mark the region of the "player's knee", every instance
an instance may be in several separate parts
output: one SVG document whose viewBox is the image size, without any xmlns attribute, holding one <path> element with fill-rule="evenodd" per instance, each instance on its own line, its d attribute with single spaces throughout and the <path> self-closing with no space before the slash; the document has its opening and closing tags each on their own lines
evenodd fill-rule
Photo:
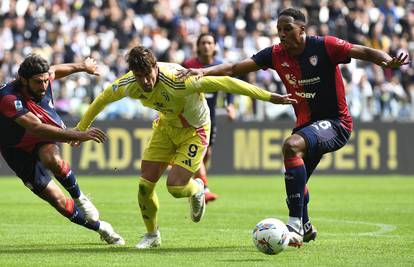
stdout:
<svg viewBox="0 0 414 267">
<path fill-rule="evenodd" d="M 70 171 L 70 167 L 68 162 L 56 157 L 50 164 L 51 164 L 50 167 L 47 168 L 52 171 L 53 174 L 57 177 L 66 177 Z"/>
<path fill-rule="evenodd" d="M 167 189 L 170 194 L 175 198 L 182 198 L 186 196 L 185 192 L 184 191 L 184 186 L 173 186 L 167 185 Z"/>
<path fill-rule="evenodd" d="M 141 177 L 139 180 L 138 195 L 138 200 L 140 200 L 142 198 L 149 198 L 154 191 L 155 186 L 156 184 L 149 181 Z"/>
<path fill-rule="evenodd" d="M 285 158 L 290 157 L 297 156 L 298 153 L 302 151 L 300 151 L 300 146 L 298 140 L 292 138 L 288 138 L 283 144 L 283 149 L 282 147 L 283 154 Z"/>
</svg>

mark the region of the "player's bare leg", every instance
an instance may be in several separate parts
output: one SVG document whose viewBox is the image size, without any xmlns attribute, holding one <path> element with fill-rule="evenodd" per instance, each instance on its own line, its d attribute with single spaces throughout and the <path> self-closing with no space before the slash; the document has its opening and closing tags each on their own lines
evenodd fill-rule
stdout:
<svg viewBox="0 0 414 267">
<path fill-rule="evenodd" d="M 70 168 L 69 163 L 61 159 L 60 151 L 59 147 L 54 143 L 48 143 L 50 144 L 45 144 L 40 147 L 38 153 L 39 158 L 43 165 L 53 173 L 56 178 L 61 184 L 69 193 L 79 208 L 85 214 L 86 218 L 90 221 L 99 221 L 99 212 L 90 200 L 81 192 L 75 176 Z"/>
</svg>

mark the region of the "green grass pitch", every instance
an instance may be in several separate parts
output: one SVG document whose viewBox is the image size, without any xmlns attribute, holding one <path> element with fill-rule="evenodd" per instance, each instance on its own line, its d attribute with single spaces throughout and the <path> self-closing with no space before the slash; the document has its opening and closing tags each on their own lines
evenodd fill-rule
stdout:
<svg viewBox="0 0 414 267">
<path fill-rule="evenodd" d="M 70 223 L 46 203 L 36 197 L 15 177 L 0 178 L 0 266 L 211 266 L 414 266 L 414 177 L 391 177 L 339 176 L 326 177 L 315 175 L 309 182 L 311 197 L 310 215 L 319 232 L 317 240 L 305 245 L 300 249 L 288 248 L 279 255 L 271 256 L 258 252 L 252 243 L 251 232 L 257 222 L 267 217 L 274 217 L 287 221 L 287 210 L 284 200 L 284 184 L 280 174 L 273 177 L 260 177 L 212 176 L 209 187 L 221 196 L 217 201 L 208 205 L 205 216 L 199 224 L 192 223 L 189 217 L 189 207 L 186 199 L 174 199 L 166 190 L 165 177 L 160 180 L 157 189 L 160 202 L 159 219 L 162 238 L 162 248 L 139 251 L 133 248 L 145 230 L 137 207 L 137 177 L 78 177 L 79 182 L 84 192 L 92 197 L 101 214 L 101 219 L 108 220 L 125 239 L 127 244 L 123 247 L 111 247 L 100 241 L 98 234 Z"/>
</svg>

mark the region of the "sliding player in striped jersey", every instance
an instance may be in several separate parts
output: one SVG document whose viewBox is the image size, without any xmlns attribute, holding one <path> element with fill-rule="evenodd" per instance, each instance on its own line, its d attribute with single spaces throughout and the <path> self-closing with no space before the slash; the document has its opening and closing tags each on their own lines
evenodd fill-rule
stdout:
<svg viewBox="0 0 414 267">
<path fill-rule="evenodd" d="M 167 188 L 170 194 L 176 198 L 188 197 L 190 201 L 191 219 L 195 222 L 199 222 L 203 216 L 205 207 L 204 185 L 201 179 L 190 179 L 198 169 L 207 149 L 210 124 L 209 109 L 203 93 L 214 92 L 219 88 L 226 92 L 246 95 L 260 100 L 267 101 L 277 104 L 286 104 L 297 103 L 287 95 L 280 95 L 268 92 L 248 83 L 229 77 L 204 77 L 200 79 L 192 76 L 184 81 L 176 79 L 176 72 L 184 68 L 177 64 L 157 62 L 152 50 L 138 46 L 131 49 L 128 54 L 127 59 L 130 71 L 109 85 L 92 103 L 76 127 L 80 130 L 86 130 L 98 114 L 110 103 L 128 97 L 140 100 L 144 106 L 157 110 L 160 117 L 153 122 L 153 132 L 149 143 L 144 152 L 141 168 L 141 176 L 139 180 L 138 202 L 147 232 L 135 248 L 142 249 L 161 246 L 161 239 L 157 219 L 157 212 L 159 205 L 157 196 L 154 190 L 156 184 L 169 164 L 173 165 L 167 176 Z"/>
</svg>

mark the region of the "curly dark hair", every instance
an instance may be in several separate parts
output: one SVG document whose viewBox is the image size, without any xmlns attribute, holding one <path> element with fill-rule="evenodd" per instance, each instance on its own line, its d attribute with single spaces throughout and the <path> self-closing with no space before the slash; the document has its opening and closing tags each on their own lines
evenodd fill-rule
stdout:
<svg viewBox="0 0 414 267">
<path fill-rule="evenodd" d="M 28 79 L 35 75 L 48 72 L 50 67 L 50 66 L 46 60 L 39 55 L 35 54 L 29 54 L 24 60 L 21 64 L 18 71 L 18 75 L 21 77 Z"/>
<path fill-rule="evenodd" d="M 283 15 L 285 16 L 289 16 L 296 20 L 300 21 L 306 24 L 306 18 L 304 14 L 298 9 L 294 8 L 289 8 L 285 9 L 278 14 L 278 18 Z"/>
<path fill-rule="evenodd" d="M 129 51 L 127 55 L 128 68 L 133 71 L 140 72 L 144 74 L 146 74 L 150 73 L 152 68 L 156 66 L 157 60 L 155 56 L 151 50 L 142 46 L 136 46 Z"/>
</svg>

